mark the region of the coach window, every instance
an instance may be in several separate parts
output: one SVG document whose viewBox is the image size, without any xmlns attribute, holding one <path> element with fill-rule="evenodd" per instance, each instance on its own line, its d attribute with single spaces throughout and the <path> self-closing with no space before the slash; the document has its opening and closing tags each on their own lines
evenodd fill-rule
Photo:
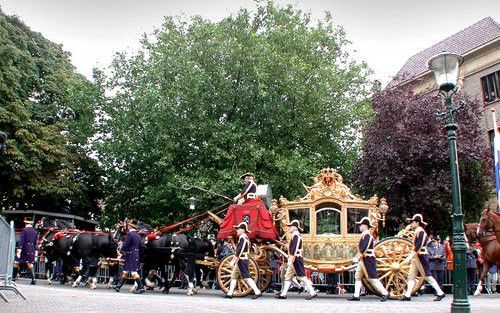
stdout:
<svg viewBox="0 0 500 313">
<path fill-rule="evenodd" d="M 348 226 L 347 233 L 350 234 L 355 234 L 360 233 L 359 226 L 360 225 L 354 224 L 359 221 L 364 217 L 368 217 L 369 211 L 368 209 L 356 208 L 348 208 L 347 221 L 347 228 Z"/>
<path fill-rule="evenodd" d="M 332 203 L 324 203 L 316 207 L 316 231 L 317 235 L 331 235 L 329 234 L 337 235 L 341 235 L 341 218 L 342 214 L 341 212 L 341 208 L 338 204 Z"/>
<path fill-rule="evenodd" d="M 304 230 L 303 231 L 304 234 L 309 234 L 310 232 L 310 209 L 308 208 L 296 208 L 292 209 L 289 209 L 289 221 L 298 220 L 300 221 L 301 225 L 301 226 Z"/>
</svg>

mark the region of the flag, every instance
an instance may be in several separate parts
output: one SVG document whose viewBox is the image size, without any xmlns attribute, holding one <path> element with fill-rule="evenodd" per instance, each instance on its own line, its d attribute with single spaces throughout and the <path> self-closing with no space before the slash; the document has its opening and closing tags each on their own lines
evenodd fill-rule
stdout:
<svg viewBox="0 0 500 313">
<path fill-rule="evenodd" d="M 491 108 L 493 122 L 494 136 L 493 147 L 494 153 L 495 171 L 495 175 L 496 191 L 498 203 L 500 204 L 500 132 L 498 129 L 496 119 L 496 112 L 495 108 Z M 500 211 L 500 207 L 496 207 L 498 208 L 496 209 Z"/>
</svg>

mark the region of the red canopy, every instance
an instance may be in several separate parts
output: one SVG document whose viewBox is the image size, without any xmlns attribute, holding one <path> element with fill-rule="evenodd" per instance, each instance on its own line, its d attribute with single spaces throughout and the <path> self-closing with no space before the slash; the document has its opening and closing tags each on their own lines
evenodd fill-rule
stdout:
<svg viewBox="0 0 500 313">
<path fill-rule="evenodd" d="M 250 200 L 241 205 L 234 204 L 230 206 L 221 225 L 217 238 L 221 240 L 225 239 L 230 236 L 236 237 L 236 233 L 234 226 L 243 221 L 249 222 L 249 230 L 251 231 L 248 235 L 250 239 L 258 238 L 268 240 L 276 239 L 278 235 L 278 232 L 274 224 L 274 221 L 270 212 L 266 208 L 264 203 L 259 199 L 253 199 L 255 200 Z"/>
</svg>

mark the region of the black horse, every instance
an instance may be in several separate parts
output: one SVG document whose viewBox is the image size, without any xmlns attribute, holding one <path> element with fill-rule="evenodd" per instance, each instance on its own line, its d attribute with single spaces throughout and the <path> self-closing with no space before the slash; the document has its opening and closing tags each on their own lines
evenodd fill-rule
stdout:
<svg viewBox="0 0 500 313">
<path fill-rule="evenodd" d="M 152 229 L 149 225 L 142 223 L 138 223 L 138 232 L 143 235 L 141 250 L 142 273 L 146 273 L 146 285 L 151 286 L 149 280 L 159 271 L 163 271 L 168 264 L 174 267 L 173 276 L 169 280 L 166 274 L 162 282 L 164 285 L 163 293 L 169 293 L 170 289 L 181 272 L 183 273 L 189 286 L 188 291 L 189 296 L 195 293 L 194 282 L 196 274 L 196 260 L 203 260 L 205 256 L 214 256 L 214 250 L 210 241 L 197 238 L 190 237 L 183 234 L 163 234 L 156 236 L 150 234 Z M 116 234 L 125 235 L 125 223 L 119 223 Z"/>
<path fill-rule="evenodd" d="M 74 287 L 78 286 L 82 279 L 83 275 L 87 276 L 91 284 L 91 288 L 95 290 L 97 281 L 96 276 L 100 258 L 117 258 L 117 249 L 118 245 L 111 234 L 71 231 L 64 232 L 56 231 L 51 231 L 43 236 L 40 248 L 49 261 L 63 259 L 63 279 L 61 283 L 67 282 L 67 276 L 70 275 L 73 269 L 79 267 L 81 259 L 83 266 L 81 271 L 73 284 Z"/>
</svg>

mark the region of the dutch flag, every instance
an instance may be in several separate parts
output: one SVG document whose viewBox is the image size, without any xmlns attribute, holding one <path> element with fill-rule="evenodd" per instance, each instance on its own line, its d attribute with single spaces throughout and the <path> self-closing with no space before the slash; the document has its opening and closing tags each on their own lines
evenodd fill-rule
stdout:
<svg viewBox="0 0 500 313">
<path fill-rule="evenodd" d="M 500 132 L 498 129 L 496 119 L 496 112 L 495 108 L 491 108 L 492 116 L 493 120 L 494 138 L 493 146 L 494 150 L 495 173 L 495 180 L 496 186 L 497 200 L 498 198 L 500 204 Z M 497 210 L 500 210 L 500 208 L 497 208 Z"/>
</svg>

